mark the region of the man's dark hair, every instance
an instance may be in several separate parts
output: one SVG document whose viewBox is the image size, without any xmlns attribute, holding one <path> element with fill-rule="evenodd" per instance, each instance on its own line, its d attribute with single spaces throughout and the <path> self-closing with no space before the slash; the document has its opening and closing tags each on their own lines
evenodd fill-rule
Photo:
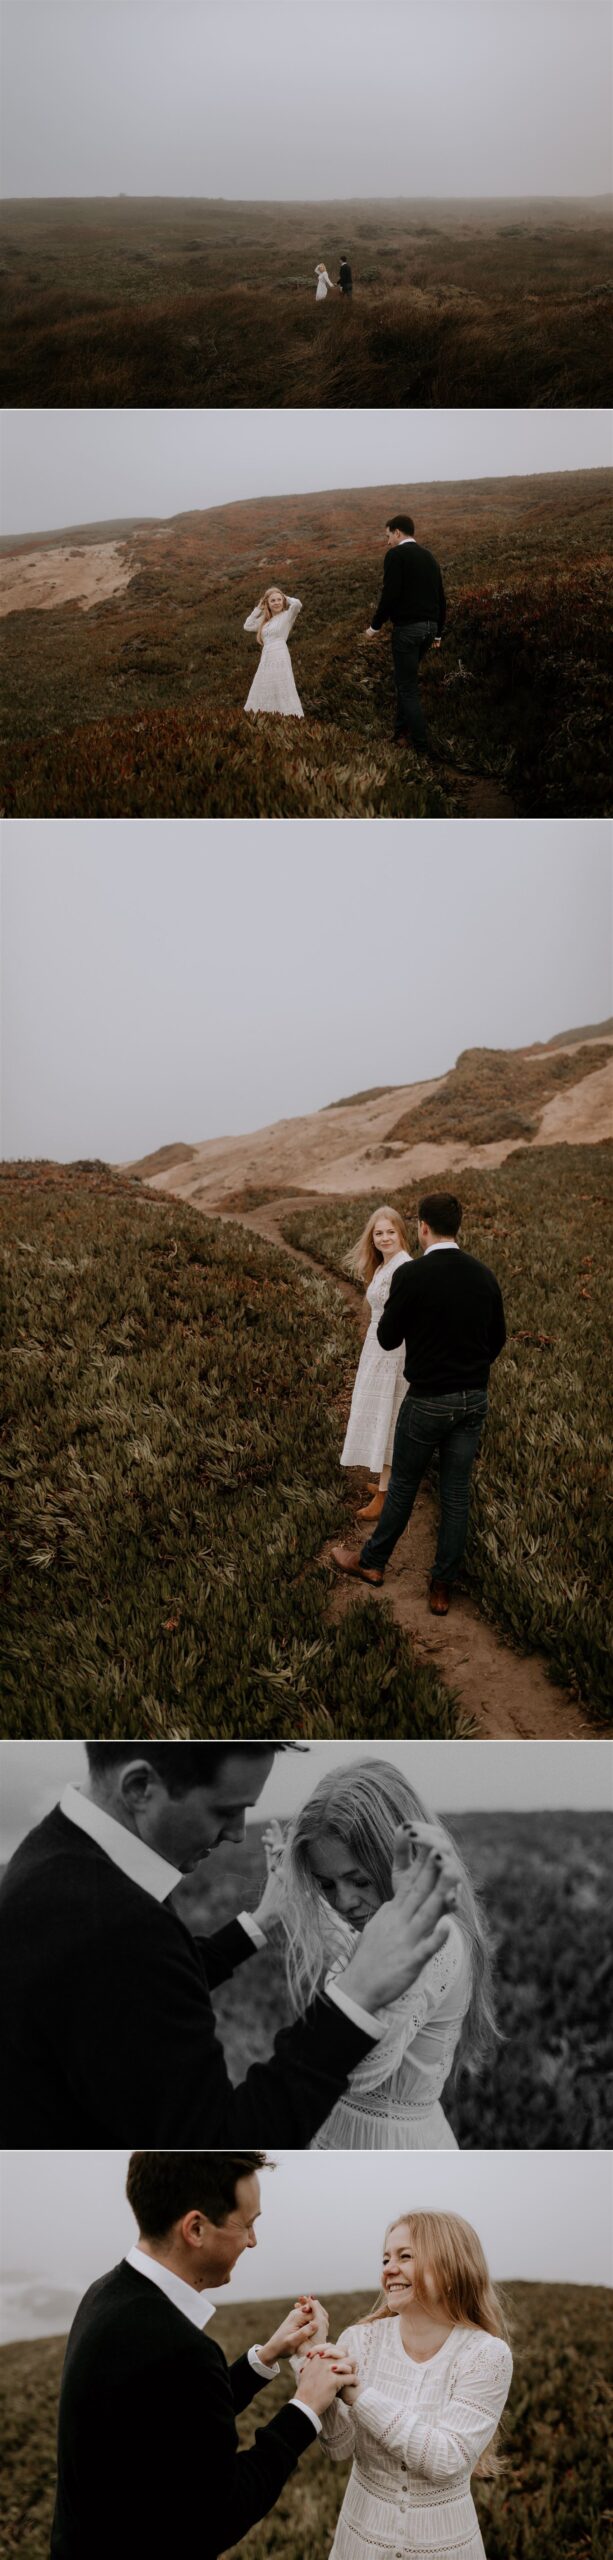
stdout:
<svg viewBox="0 0 613 2560">
<path fill-rule="evenodd" d="M 391 518 L 386 520 L 386 530 L 393 531 L 399 530 L 409 536 L 414 536 L 415 530 L 414 521 L 411 516 L 398 514 Z"/>
<path fill-rule="evenodd" d="M 418 1203 L 418 1215 L 420 1220 L 426 1222 L 437 1236 L 456 1236 L 459 1231 L 462 1220 L 462 1206 L 455 1195 L 442 1193 L 433 1193 L 423 1197 Z"/>
<path fill-rule="evenodd" d="M 133 2152 L 130 2158 L 125 2192 L 143 2238 L 153 2241 L 165 2238 L 174 2224 L 190 2211 L 199 2211 L 219 2227 L 235 2207 L 237 2181 L 269 2165 L 265 2151 L 182 2151 L 147 2150 Z"/>
<path fill-rule="evenodd" d="M 172 1796 L 183 1795 L 195 1788 L 214 1784 L 222 1763 L 238 1751 L 249 1752 L 252 1756 L 260 1751 L 268 1755 L 293 1748 L 292 1743 L 255 1740 L 243 1743 L 177 1742 L 151 1743 L 136 1741 L 86 1742 L 85 1746 L 90 1773 L 94 1777 L 137 1758 L 145 1759 L 161 1778 Z"/>
</svg>

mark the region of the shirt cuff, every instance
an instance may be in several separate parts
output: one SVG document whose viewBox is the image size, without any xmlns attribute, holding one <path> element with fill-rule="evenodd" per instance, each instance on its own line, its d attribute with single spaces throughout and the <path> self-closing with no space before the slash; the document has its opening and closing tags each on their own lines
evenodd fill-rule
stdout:
<svg viewBox="0 0 613 2560">
<path fill-rule="evenodd" d="M 318 2414 L 304 2403 L 295 2395 L 292 2403 L 288 2403 L 301 2411 L 311 2422 L 317 2434 L 321 2433 L 321 2427 L 322 2423 Z"/>
<path fill-rule="evenodd" d="M 328 1975 L 324 1986 L 326 1996 L 336 2005 L 340 2007 L 353 2023 L 375 2040 L 379 2040 L 385 2032 L 385 2024 L 371 2015 L 342 1990 L 340 1983 L 335 1976 Z"/>
<path fill-rule="evenodd" d="M 255 1948 L 264 1948 L 268 1942 L 265 1933 L 251 1913 L 243 1911 L 237 1915 L 238 1923 L 250 1938 Z"/>
<path fill-rule="evenodd" d="M 280 2365 L 277 2361 L 271 2366 L 263 2363 L 258 2348 L 255 2344 L 247 2350 L 247 2360 L 254 2371 L 265 2381 L 269 2381 L 278 2376 L 280 2371 Z"/>
</svg>

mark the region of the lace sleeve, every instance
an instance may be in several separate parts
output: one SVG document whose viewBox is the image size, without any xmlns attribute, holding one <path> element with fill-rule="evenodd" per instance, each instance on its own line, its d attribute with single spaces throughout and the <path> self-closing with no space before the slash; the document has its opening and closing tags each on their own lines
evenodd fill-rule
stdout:
<svg viewBox="0 0 613 2560">
<path fill-rule="evenodd" d="M 336 2398 L 321 2416 L 321 2441 L 332 2461 L 344 2461 L 352 2456 L 355 2446 L 355 2421 L 353 2408 Z M 350 2356 L 354 2358 L 361 2371 L 365 2368 L 365 2360 L 361 2345 L 363 2333 L 353 2327 L 340 2334 L 337 2344 L 345 2348 Z M 302 2368 L 299 2360 L 292 2357 L 291 2362 L 296 2375 L 298 2396 L 300 2392 L 300 2373 Z"/>
<path fill-rule="evenodd" d="M 247 618 L 243 627 L 245 631 L 256 631 L 258 626 L 260 614 L 260 607 L 258 604 Z"/>
<path fill-rule="evenodd" d="M 288 636 L 293 627 L 302 608 L 301 601 L 293 597 L 289 597 L 286 619 L 286 631 Z"/>
<path fill-rule="evenodd" d="M 428 2042 L 420 2051 L 418 2067 L 422 2074 L 436 2073 L 443 2050 L 447 2054 L 455 2023 L 458 2027 L 468 2003 L 470 1988 L 470 1963 L 465 1941 L 456 1921 L 452 1919 L 445 1939 L 408 1991 L 377 2014 L 385 2030 L 351 2074 L 352 2099 L 379 2088 L 390 2080 L 406 2058 L 421 2032 L 429 2029 Z M 437 2031 L 436 2021 L 444 2002 L 446 2014 Z M 340 1967 L 330 1969 L 336 1974 Z"/>
<path fill-rule="evenodd" d="M 436 2483 L 451 2479 L 467 2465 L 471 2472 L 493 2437 L 509 2392 L 513 2362 L 506 2342 L 483 2333 L 468 2334 L 468 2344 L 463 2343 L 450 2368 L 447 2400 L 439 2419 L 411 2415 L 409 2407 L 392 2406 L 388 2397 L 367 2385 L 354 2406 L 355 2420 L 387 2450 L 400 2452 L 412 2474 Z"/>
</svg>

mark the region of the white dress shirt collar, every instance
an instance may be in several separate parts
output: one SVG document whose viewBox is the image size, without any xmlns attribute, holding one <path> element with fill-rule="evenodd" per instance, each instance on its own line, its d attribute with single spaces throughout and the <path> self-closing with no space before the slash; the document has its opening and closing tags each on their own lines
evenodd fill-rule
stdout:
<svg viewBox="0 0 613 2560">
<path fill-rule="evenodd" d="M 437 1250 L 459 1249 L 456 1239 L 452 1238 L 439 1238 L 425 1249 L 424 1258 L 429 1254 Z"/>
<path fill-rule="evenodd" d="M 146 1843 L 111 1816 L 89 1797 L 70 1784 L 61 1796 L 59 1808 L 62 1815 L 92 1838 L 124 1875 L 159 1902 L 163 1903 L 182 1880 L 182 1873 Z"/>
<path fill-rule="evenodd" d="M 174 2306 L 199 2330 L 203 2330 L 214 2315 L 216 2306 L 206 2295 L 188 2284 L 166 2265 L 149 2257 L 136 2243 L 127 2255 L 127 2263 L 138 2272 L 157 2285 Z"/>
</svg>

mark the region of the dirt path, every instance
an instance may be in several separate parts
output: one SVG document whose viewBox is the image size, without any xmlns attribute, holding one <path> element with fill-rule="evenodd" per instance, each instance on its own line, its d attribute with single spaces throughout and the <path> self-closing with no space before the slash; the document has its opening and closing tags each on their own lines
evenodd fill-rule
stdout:
<svg viewBox="0 0 613 2560">
<path fill-rule="evenodd" d="M 384 1590 L 395 1619 L 411 1639 L 418 1657 L 433 1663 L 479 1731 L 490 1738 L 570 1739 L 593 1738 L 596 1728 L 590 1725 L 570 1697 L 550 1680 L 541 1657 L 518 1655 L 480 1614 L 469 1597 L 459 1596 L 447 1619 L 432 1619 L 428 1608 L 427 1583 L 433 1547 L 433 1503 L 426 1489 L 420 1491 L 412 1519 L 410 1537 L 401 1540 L 387 1572 Z M 289 1244 L 281 1231 L 280 1220 L 306 1207 L 304 1195 L 286 1198 L 278 1209 L 271 1205 L 239 1213 L 206 1208 L 206 1213 L 253 1231 L 340 1290 L 358 1330 L 363 1330 L 361 1295 L 350 1280 L 330 1273 L 312 1254 Z M 332 1615 L 339 1619 L 351 1602 L 356 1586 L 336 1577 L 332 1605 Z"/>
</svg>

